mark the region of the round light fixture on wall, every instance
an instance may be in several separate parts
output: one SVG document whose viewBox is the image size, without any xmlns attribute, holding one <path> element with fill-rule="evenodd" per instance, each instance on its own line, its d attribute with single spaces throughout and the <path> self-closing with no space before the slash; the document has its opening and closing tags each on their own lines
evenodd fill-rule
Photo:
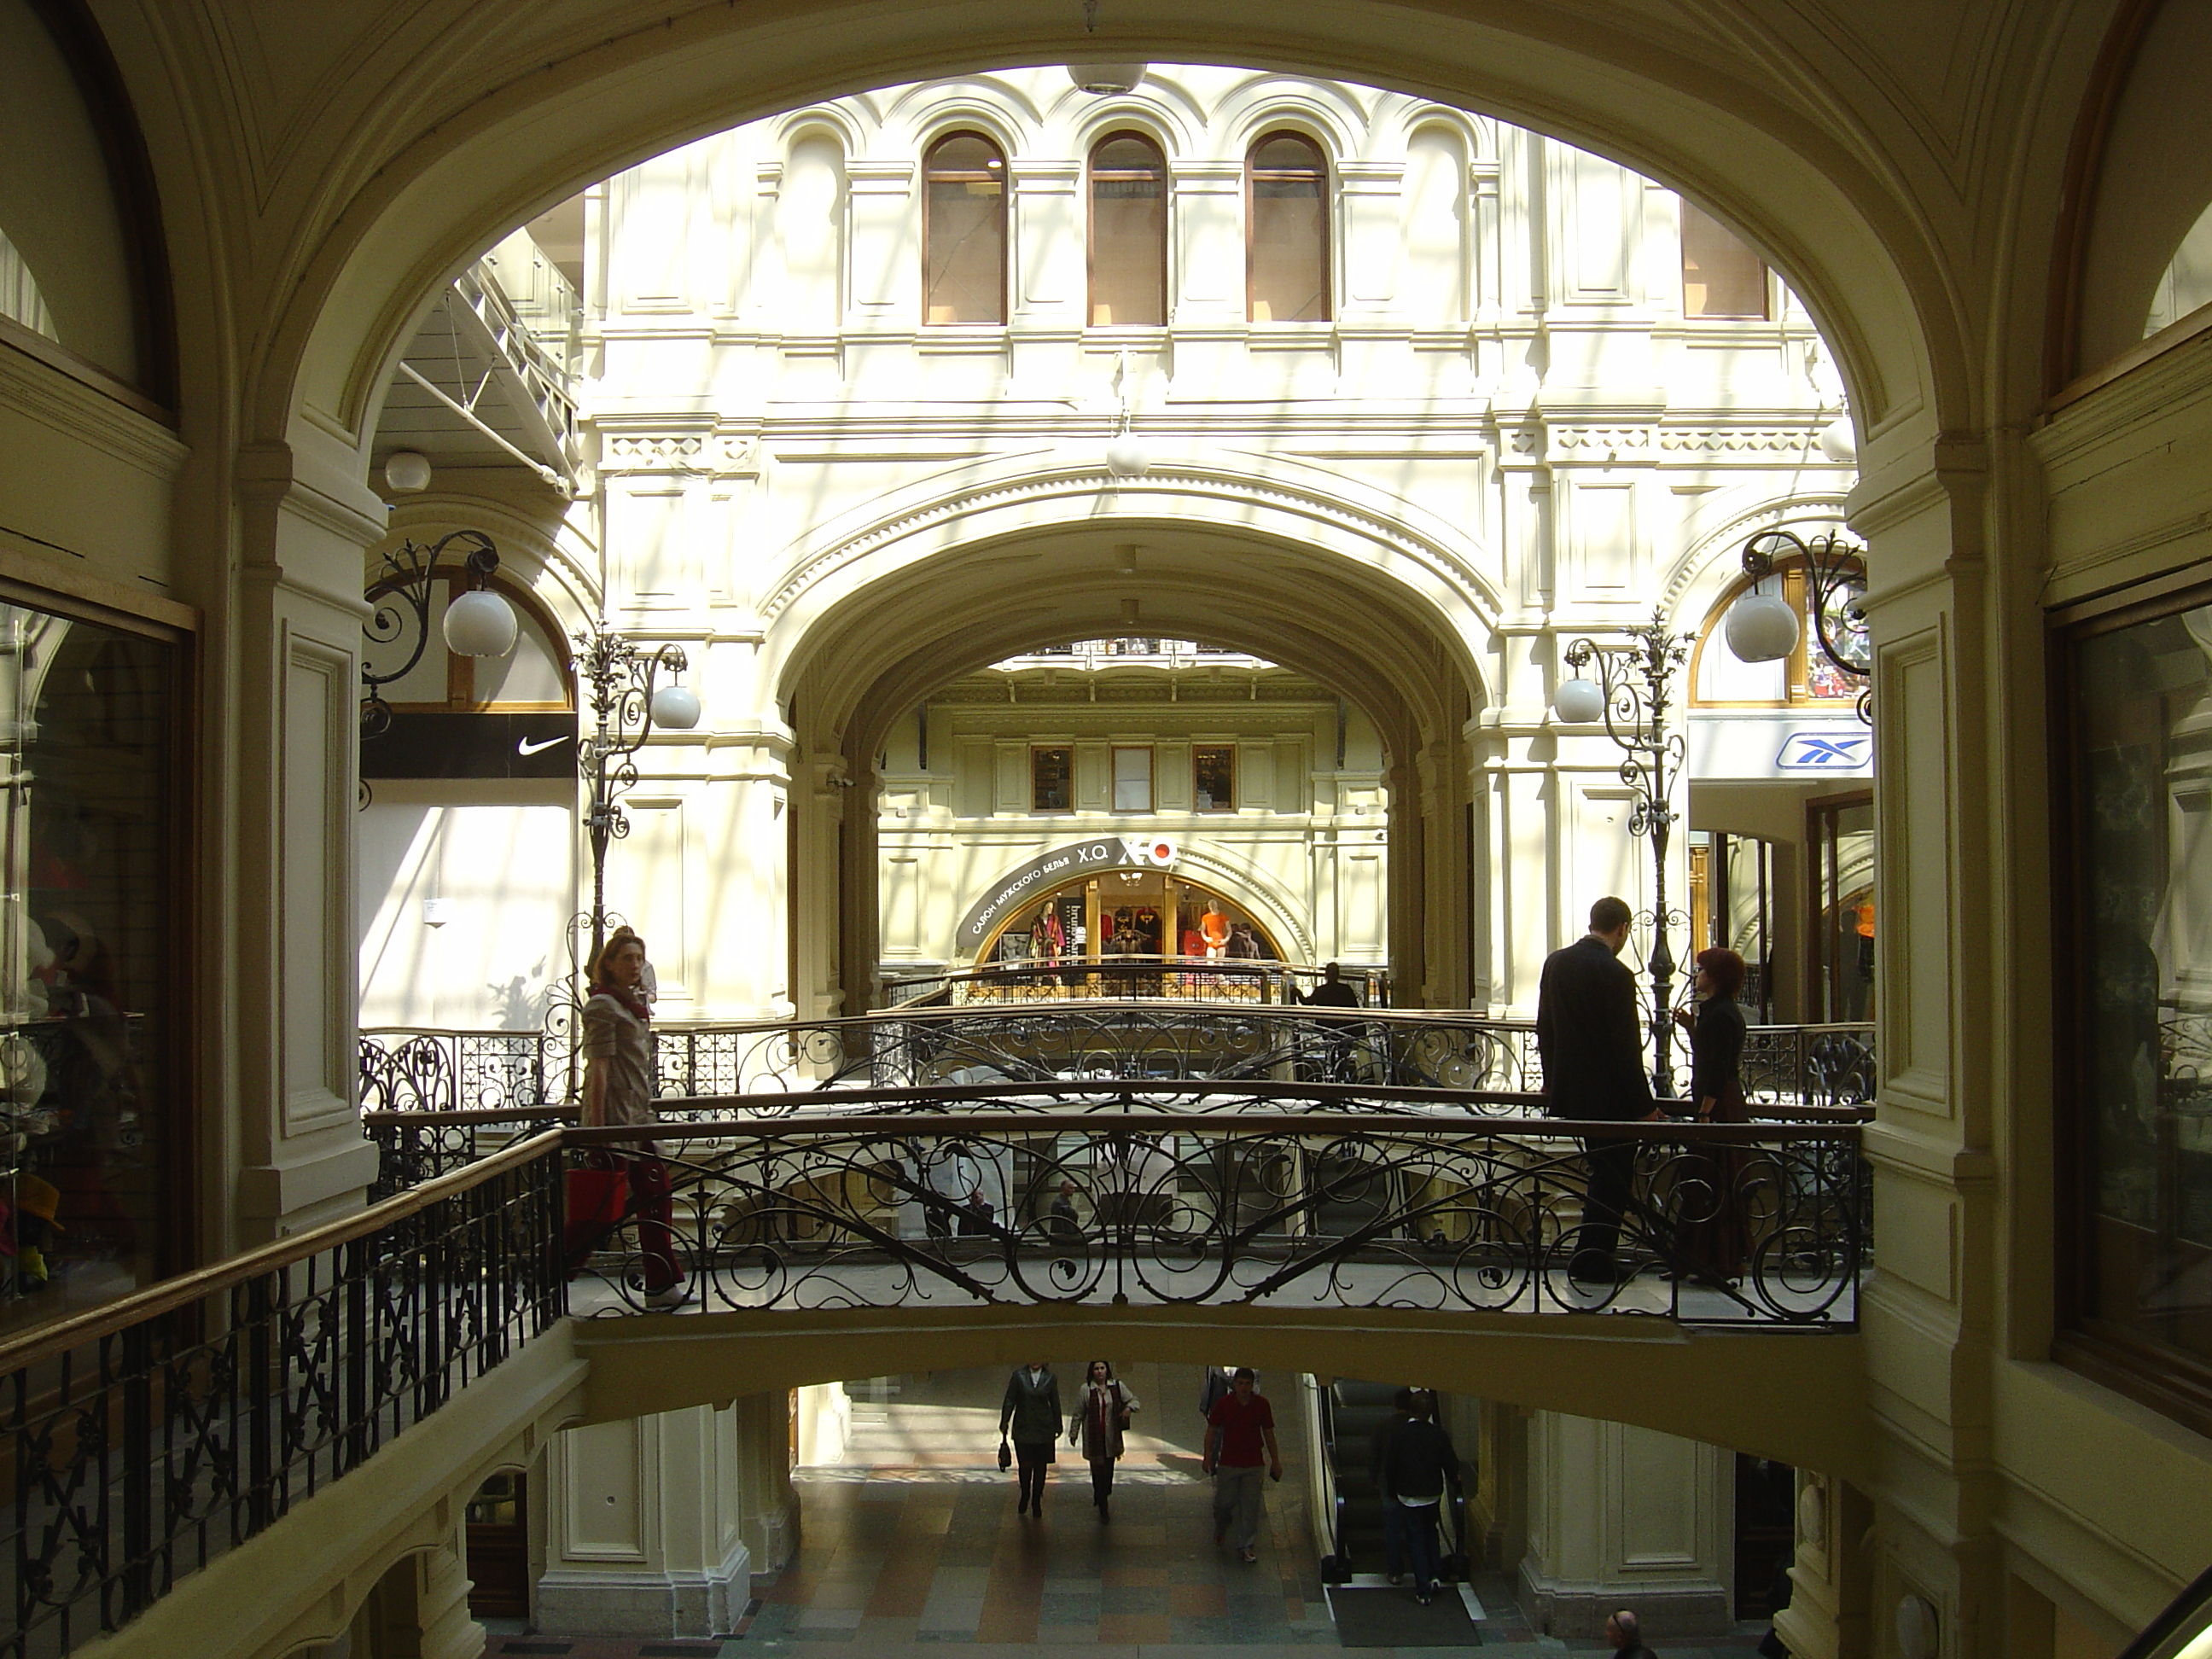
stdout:
<svg viewBox="0 0 2212 1659">
<path fill-rule="evenodd" d="M 1133 90 L 1143 80 L 1149 66 L 1142 63 L 1118 62 L 1093 62 L 1069 64 L 1067 71 L 1073 83 L 1085 93 L 1100 96 L 1126 94 Z"/>
<path fill-rule="evenodd" d="M 1817 439 L 1818 447 L 1826 459 L 1838 465 L 1854 465 L 1856 458 L 1856 432 L 1848 414 L 1839 416 L 1821 429 Z"/>
<path fill-rule="evenodd" d="M 1741 596 L 1729 608 L 1723 620 L 1724 638 L 1732 653 L 1745 663 L 1762 663 L 1783 659 L 1796 649 L 1802 627 L 1796 610 L 1778 595 L 1760 592 L 1754 588 Z"/>
<path fill-rule="evenodd" d="M 420 493 L 427 489 L 432 478 L 432 465 L 427 457 L 415 452 L 399 451 L 388 457 L 385 470 L 386 483 L 393 493 L 407 494 Z"/>
<path fill-rule="evenodd" d="M 655 690 L 651 700 L 650 713 L 653 724 L 669 730 L 689 731 L 696 727 L 703 712 L 702 701 L 696 692 L 681 684 L 668 684 Z"/>
<path fill-rule="evenodd" d="M 1143 444 L 1132 434 L 1124 433 L 1109 442 L 1105 453 L 1106 467 L 1117 478 L 1132 478 L 1142 477 L 1148 471 L 1151 465 L 1149 454 Z"/>
<path fill-rule="evenodd" d="M 512 605 L 501 594 L 478 588 L 460 593 L 452 599 L 444 613 L 442 632 L 447 648 L 457 655 L 487 658 L 504 656 L 515 646 L 520 622 Z"/>
<path fill-rule="evenodd" d="M 1573 724 L 1585 724 L 1595 721 L 1603 716 L 1607 701 L 1603 690 L 1599 684 L 1577 677 L 1561 682 L 1556 690 L 1553 705 L 1554 712 L 1562 721 Z"/>
</svg>

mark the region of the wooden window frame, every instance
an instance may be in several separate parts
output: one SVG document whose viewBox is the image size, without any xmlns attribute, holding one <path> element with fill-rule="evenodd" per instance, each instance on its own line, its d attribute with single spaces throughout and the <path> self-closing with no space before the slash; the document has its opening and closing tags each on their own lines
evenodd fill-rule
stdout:
<svg viewBox="0 0 2212 1659">
<path fill-rule="evenodd" d="M 1686 221 L 1678 211 L 1678 290 L 1683 319 L 1687 325 L 1723 326 L 1775 322 L 1778 310 L 1775 271 L 1767 260 L 1717 216 L 1686 197 L 1677 197 L 1681 210 L 1698 211 L 1756 258 L 1760 271 L 1761 310 L 1758 313 L 1689 312 L 1688 304 L 1687 240 Z"/>
<path fill-rule="evenodd" d="M 1153 744 L 1116 744 L 1109 745 L 1109 810 L 1117 814 L 1151 814 L 1157 811 L 1158 797 L 1157 753 Z M 1121 807 L 1118 799 L 1121 781 L 1117 757 L 1125 753 L 1143 753 L 1146 757 L 1147 804 L 1142 807 Z"/>
<path fill-rule="evenodd" d="M 1165 148 L 1151 134 L 1137 128 L 1120 128 L 1103 135 L 1091 145 L 1086 159 L 1085 192 L 1086 258 L 1085 328 L 1165 327 L 1169 318 L 1170 242 L 1172 232 L 1172 188 Z M 1139 325 L 1098 324 L 1091 321 L 1097 308 L 1097 219 L 1095 186 L 1100 176 L 1097 157 L 1108 144 L 1126 140 L 1139 141 L 1147 146 L 1158 159 L 1162 208 L 1161 231 L 1158 252 L 1158 323 Z"/>
<path fill-rule="evenodd" d="M 1296 320 L 1305 325 L 1334 321 L 1333 247 L 1334 210 L 1333 173 L 1327 148 L 1311 135 L 1293 127 L 1277 127 L 1259 134 L 1247 149 L 1244 168 L 1244 219 L 1246 319 L 1248 325 L 1261 326 Z M 1310 147 L 1318 162 L 1322 210 L 1319 216 L 1322 314 L 1318 319 L 1270 319 L 1267 325 L 1259 325 L 1254 318 L 1254 264 L 1256 185 L 1261 173 L 1255 161 L 1259 149 L 1279 138 L 1292 138 Z M 1286 169 L 1269 169 L 1270 175 L 1292 177 Z"/>
<path fill-rule="evenodd" d="M 2050 838 L 2052 894 L 2051 915 L 2052 1018 L 2052 1361 L 2203 1435 L 2212 1435 L 2212 1363 L 2149 1341 L 2135 1332 L 2106 1322 L 2095 1312 L 2096 1261 L 2090 1224 L 2099 1171 L 2095 1156 L 2099 1122 L 2086 1083 L 2080 1024 L 2087 1006 L 2085 884 L 2081 878 L 2079 728 L 2074 647 L 2085 639 L 2212 603 L 2212 584 L 2196 570 L 2173 573 L 2048 614 L 2046 620 Z"/>
<path fill-rule="evenodd" d="M 1192 746 L 1193 787 L 1191 811 L 1194 814 L 1234 813 L 1237 809 L 1239 772 L 1237 744 L 1231 743 L 1194 743 Z M 1197 805 L 1200 756 L 1212 751 L 1224 752 L 1229 758 L 1231 787 L 1229 801 L 1207 806 Z"/>
<path fill-rule="evenodd" d="M 993 136 L 975 127 L 960 127 L 939 134 L 923 149 L 921 167 L 921 323 L 924 328 L 1006 328 L 1009 320 L 1012 180 L 1006 149 Z M 929 321 L 932 226 L 933 216 L 931 209 L 932 158 L 950 142 L 969 137 L 985 143 L 998 158 L 1000 193 L 998 214 L 999 246 L 997 319 L 991 323 Z M 966 179 L 964 173 L 945 177 Z"/>
<path fill-rule="evenodd" d="M 1069 744 L 1032 744 L 1030 748 L 1030 810 L 1032 815 L 1057 815 L 1075 811 L 1074 746 Z M 1039 757 L 1056 753 L 1065 757 L 1066 804 L 1057 807 L 1040 805 L 1037 772 Z"/>
</svg>

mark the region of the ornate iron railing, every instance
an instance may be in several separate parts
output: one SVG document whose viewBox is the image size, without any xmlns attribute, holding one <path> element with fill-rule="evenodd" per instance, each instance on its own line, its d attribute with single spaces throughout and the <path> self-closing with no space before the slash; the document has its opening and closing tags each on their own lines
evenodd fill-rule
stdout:
<svg viewBox="0 0 2212 1659">
<path fill-rule="evenodd" d="M 1146 1303 L 1640 1314 L 1701 1324 L 1851 1325 L 1865 1245 L 1858 1124 L 1842 1114 L 1790 1123 L 1604 1125 L 1472 1117 L 1441 1096 L 1425 1106 L 1403 1091 L 1387 1110 L 1346 1110 L 1345 1096 L 1207 1083 L 1147 1097 L 1128 1086 L 1073 1087 L 1023 1112 L 925 1110 L 903 1091 L 854 1101 L 863 1110 L 564 1132 L 577 1157 L 620 1168 L 647 1142 L 672 1179 L 674 1249 L 714 1309 Z M 1585 1284 L 1569 1271 L 1591 1241 L 1582 1213 L 1593 1146 L 1632 1145 L 1636 1175 L 1619 1237 L 1624 1283 Z M 578 1311 L 617 1313 L 642 1306 L 645 1261 L 617 1229 L 590 1266 L 598 1289 L 573 1291 Z"/>
<path fill-rule="evenodd" d="M 548 1134 L 344 1221 L 280 1242 L 0 1346 L 0 1387 L 13 1495 L 0 1561 L 9 1576 L 13 1621 L 0 1636 L 0 1659 L 65 1655 L 97 1634 L 120 1628 L 185 1575 L 264 1530 L 503 1361 L 566 1312 L 558 1249 L 562 1186 L 559 1139 Z"/>
<path fill-rule="evenodd" d="M 1094 959 L 1022 960 L 984 964 L 977 968 L 889 980 L 885 997 L 893 1007 L 1147 999 L 1184 1002 L 1296 1005 L 1322 981 L 1323 969 L 1254 958 L 1207 958 L 1181 956 L 1110 955 Z M 1392 1000 L 1389 975 L 1382 969 L 1350 969 L 1344 975 L 1366 1008 L 1387 1007 Z"/>
<path fill-rule="evenodd" d="M 658 1080 L 665 1116 L 697 1116 L 696 1097 L 799 1095 L 823 1090 L 1119 1078 L 1267 1079 L 1532 1093 L 1542 1085 L 1533 1025 L 1456 1013 L 1218 1004 L 1200 1006 L 1147 1000 L 916 1009 L 840 1019 L 750 1024 L 660 1026 L 654 1034 Z M 361 1096 L 365 1111 L 507 1112 L 515 1122 L 565 1102 L 577 1069 L 568 1031 L 438 1031 L 381 1029 L 362 1035 Z M 1871 1025 L 1753 1027 L 1743 1058 L 1743 1081 L 1755 1110 L 1806 1105 L 1853 1106 L 1871 1098 L 1875 1072 Z"/>
</svg>

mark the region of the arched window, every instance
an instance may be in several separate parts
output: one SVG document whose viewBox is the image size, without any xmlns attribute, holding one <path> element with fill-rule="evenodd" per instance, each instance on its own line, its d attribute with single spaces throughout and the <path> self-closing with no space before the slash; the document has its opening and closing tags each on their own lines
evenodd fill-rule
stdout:
<svg viewBox="0 0 2212 1659">
<path fill-rule="evenodd" d="M 1089 317 L 1091 326 L 1163 325 L 1166 323 L 1167 179 L 1164 155 L 1152 139 L 1135 132 L 1119 132 L 1103 138 L 1091 150 L 1090 170 Z"/>
<path fill-rule="evenodd" d="M 924 319 L 927 324 L 1003 324 L 1006 320 L 1006 191 L 1005 158 L 992 140 L 971 131 L 946 135 L 930 148 L 924 160 Z"/>
<path fill-rule="evenodd" d="M 1248 316 L 1251 321 L 1321 321 L 1330 318 L 1328 228 L 1328 167 L 1318 145 L 1301 134 L 1279 132 L 1263 137 L 1252 147 L 1248 158 Z"/>
</svg>

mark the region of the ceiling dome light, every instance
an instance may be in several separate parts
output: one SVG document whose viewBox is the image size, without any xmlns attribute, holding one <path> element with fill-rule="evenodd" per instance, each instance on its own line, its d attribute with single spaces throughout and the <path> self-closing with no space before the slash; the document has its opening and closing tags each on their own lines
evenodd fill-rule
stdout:
<svg viewBox="0 0 2212 1659">
<path fill-rule="evenodd" d="M 1783 659 L 1796 649 L 1802 633 L 1802 623 L 1795 608 L 1779 596 L 1753 591 L 1746 592 L 1731 605 L 1723 620 L 1724 638 L 1732 653 L 1744 663 L 1763 663 Z"/>
<path fill-rule="evenodd" d="M 649 711 L 653 725 L 672 731 L 690 731 L 697 726 L 703 712 L 702 701 L 696 692 L 685 686 L 672 684 L 659 688 L 653 694 Z"/>
<path fill-rule="evenodd" d="M 1070 80 L 1085 93 L 1100 96 L 1127 94 L 1133 90 L 1144 79 L 1149 65 L 1142 63 L 1115 62 L 1096 62 L 1068 65 Z"/>
<path fill-rule="evenodd" d="M 1553 711 L 1561 720 L 1571 724 L 1587 724 L 1598 720 L 1604 714 L 1606 698 L 1602 687 L 1597 683 L 1577 677 L 1562 682 L 1556 690 L 1553 702 Z"/>
<path fill-rule="evenodd" d="M 1111 441 L 1105 451 L 1106 467 L 1115 477 L 1121 478 L 1141 477 L 1148 471 L 1151 465 L 1149 454 L 1141 441 L 1133 434 L 1125 433 Z"/>
<path fill-rule="evenodd" d="M 1819 449 L 1827 459 L 1838 465 L 1854 465 L 1856 458 L 1856 431 L 1848 414 L 1839 416 L 1820 429 L 1816 441 Z"/>
<path fill-rule="evenodd" d="M 420 493 L 427 489 L 432 478 L 432 467 L 428 457 L 411 451 L 394 452 L 387 459 L 385 469 L 386 483 L 393 493 L 408 494 Z"/>
<path fill-rule="evenodd" d="M 441 629 L 447 647 L 453 653 L 468 657 L 491 658 L 504 656 L 515 646 L 520 623 L 513 606 L 498 593 L 480 589 L 459 593 L 446 606 Z"/>
</svg>

